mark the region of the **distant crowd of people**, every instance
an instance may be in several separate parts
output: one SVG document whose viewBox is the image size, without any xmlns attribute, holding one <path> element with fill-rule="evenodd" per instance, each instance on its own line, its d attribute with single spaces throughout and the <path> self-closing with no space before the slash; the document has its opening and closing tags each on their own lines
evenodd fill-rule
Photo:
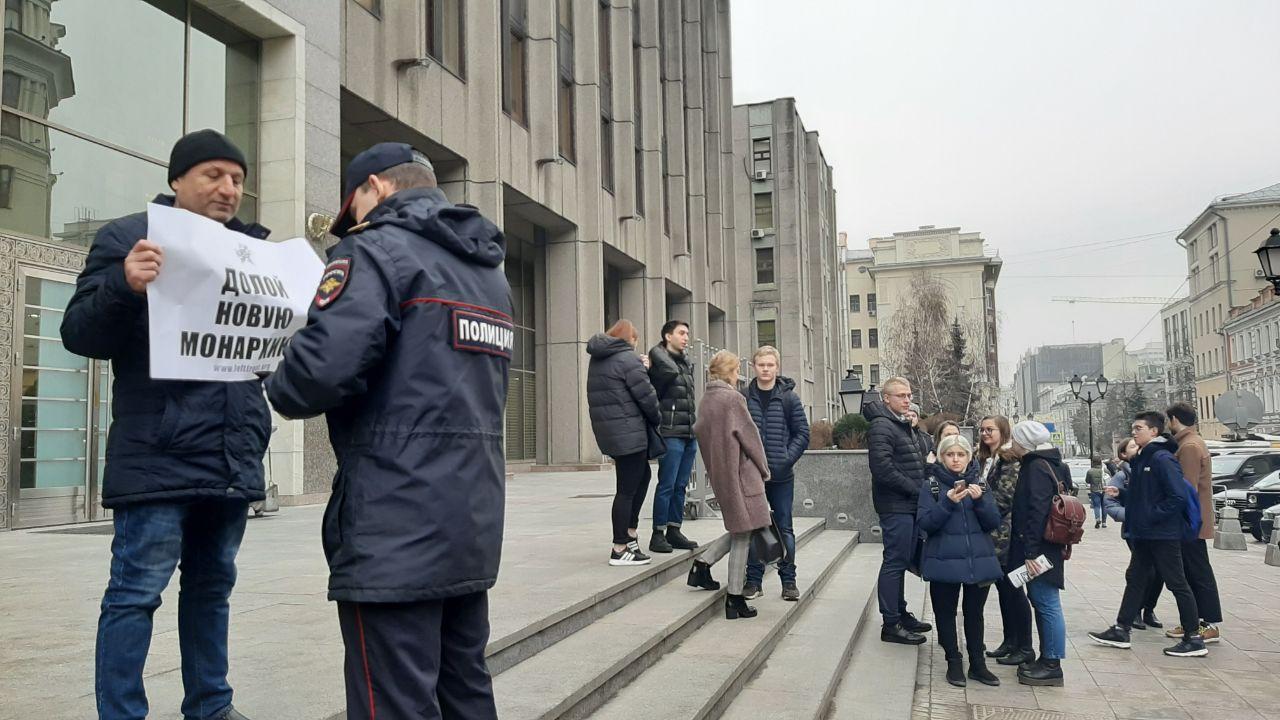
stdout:
<svg viewBox="0 0 1280 720">
<path fill-rule="evenodd" d="M 1019 683 L 1034 686 L 1063 686 L 1062 660 L 1066 654 L 1066 623 L 1060 598 L 1072 543 L 1080 541 L 1087 516 L 1074 497 L 1078 492 L 1047 427 L 1031 419 L 1013 426 L 1001 415 L 981 419 L 977 452 L 955 423 L 942 422 L 931 436 L 921 429 L 910 381 L 894 376 L 864 407 L 874 503 L 882 533 L 883 559 L 877 584 L 882 642 L 922 645 L 933 627 L 910 613 L 904 594 L 905 573 L 914 572 L 928 582 L 938 641 L 947 661 L 946 679 L 960 687 L 970 679 L 989 685 L 1000 685 L 985 660 L 1016 667 Z M 1096 530 L 1104 527 L 1107 517 L 1119 522 L 1132 554 L 1115 625 L 1088 636 L 1099 644 L 1128 650 L 1132 629 L 1163 628 L 1154 611 L 1161 589 L 1167 587 L 1177 602 L 1181 624 L 1165 633 L 1179 642 L 1163 651 L 1173 657 L 1206 656 L 1206 644 L 1220 640 L 1221 604 L 1205 541 L 1214 536 L 1209 452 L 1197 431 L 1194 408 L 1179 402 L 1163 413 L 1147 410 L 1133 420 L 1130 438 L 1119 444 L 1105 474 L 1097 462 L 1086 476 Z M 983 612 L 992 584 L 997 588 L 1004 640 L 992 651 L 985 648 Z M 957 611 L 962 613 L 968 670 L 957 637 Z M 1038 631 L 1039 653 L 1033 645 L 1032 618 Z"/>
</svg>

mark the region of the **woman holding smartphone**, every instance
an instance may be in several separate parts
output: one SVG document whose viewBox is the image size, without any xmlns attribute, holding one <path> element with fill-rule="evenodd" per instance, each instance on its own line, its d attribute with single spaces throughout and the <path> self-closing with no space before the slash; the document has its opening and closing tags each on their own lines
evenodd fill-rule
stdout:
<svg viewBox="0 0 1280 720">
<path fill-rule="evenodd" d="M 938 462 L 931 466 L 929 481 L 922 486 L 918 501 L 917 520 L 920 530 L 927 535 L 922 561 L 922 576 L 930 585 L 930 598 L 935 612 L 938 641 L 946 653 L 948 682 L 960 688 L 967 684 L 958 643 L 956 615 L 962 592 L 965 635 L 969 659 L 968 678 L 993 686 L 999 685 L 999 680 L 985 665 L 983 610 L 992 583 L 1002 576 L 991 534 L 1000 526 L 1000 516 L 993 497 L 980 482 L 970 442 L 958 434 L 943 437 L 938 446 Z"/>
</svg>

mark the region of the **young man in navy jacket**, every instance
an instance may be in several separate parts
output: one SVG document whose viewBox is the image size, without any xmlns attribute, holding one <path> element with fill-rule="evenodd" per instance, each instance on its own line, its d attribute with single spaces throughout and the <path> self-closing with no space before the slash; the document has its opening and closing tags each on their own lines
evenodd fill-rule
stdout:
<svg viewBox="0 0 1280 720">
<path fill-rule="evenodd" d="M 752 361 L 756 377 L 744 391 L 749 410 L 763 442 L 770 467 L 771 480 L 765 484 L 766 498 L 782 534 L 788 555 L 778 563 L 778 571 L 782 584 L 782 600 L 798 601 L 800 596 L 796 578 L 795 554 L 796 543 L 793 526 L 794 480 L 793 468 L 808 447 L 810 430 L 801 400 L 794 391 L 795 383 L 789 378 L 780 376 L 780 355 L 776 348 L 767 345 L 757 349 Z M 748 563 L 745 597 L 751 599 L 761 596 L 764 564 L 753 558 Z"/>
<path fill-rule="evenodd" d="M 1185 576 L 1182 555 L 1182 546 L 1187 523 L 1187 484 L 1174 454 L 1177 448 L 1172 439 L 1162 436 L 1167 421 L 1163 414 L 1151 411 L 1138 414 L 1132 424 L 1132 435 L 1140 450 L 1131 461 L 1131 472 L 1126 489 L 1107 488 L 1108 494 L 1121 497 L 1126 510 L 1123 534 L 1132 542 L 1131 560 L 1126 575 L 1126 585 L 1116 624 L 1106 631 L 1090 634 L 1090 638 L 1103 645 L 1126 649 L 1131 647 L 1130 632 L 1133 618 L 1137 617 L 1153 573 L 1157 573 L 1176 599 L 1184 631 L 1183 640 L 1163 653 L 1177 657 L 1192 657 L 1208 655 L 1204 640 L 1198 630 L 1200 617 L 1195 596 Z"/>
</svg>

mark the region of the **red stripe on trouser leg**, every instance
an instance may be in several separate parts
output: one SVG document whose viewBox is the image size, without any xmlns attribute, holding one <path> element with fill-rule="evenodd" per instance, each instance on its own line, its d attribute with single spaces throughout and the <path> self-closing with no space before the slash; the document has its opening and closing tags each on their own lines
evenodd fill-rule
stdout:
<svg viewBox="0 0 1280 720">
<path fill-rule="evenodd" d="M 361 648 L 361 652 L 366 682 L 368 689 L 369 708 L 371 720 L 376 720 L 376 710 L 370 670 L 367 655 L 361 609 L 357 603 L 356 610 L 357 622 Z"/>
</svg>

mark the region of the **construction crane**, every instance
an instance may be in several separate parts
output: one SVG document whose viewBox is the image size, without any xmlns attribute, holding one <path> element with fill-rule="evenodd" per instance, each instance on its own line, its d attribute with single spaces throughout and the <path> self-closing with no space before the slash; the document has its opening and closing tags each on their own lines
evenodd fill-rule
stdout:
<svg viewBox="0 0 1280 720">
<path fill-rule="evenodd" d="M 1092 297 L 1058 296 L 1050 299 L 1054 302 L 1064 302 L 1072 304 L 1081 303 L 1139 304 L 1154 305 L 1167 305 L 1172 298 L 1142 296 L 1128 297 Z"/>
</svg>

